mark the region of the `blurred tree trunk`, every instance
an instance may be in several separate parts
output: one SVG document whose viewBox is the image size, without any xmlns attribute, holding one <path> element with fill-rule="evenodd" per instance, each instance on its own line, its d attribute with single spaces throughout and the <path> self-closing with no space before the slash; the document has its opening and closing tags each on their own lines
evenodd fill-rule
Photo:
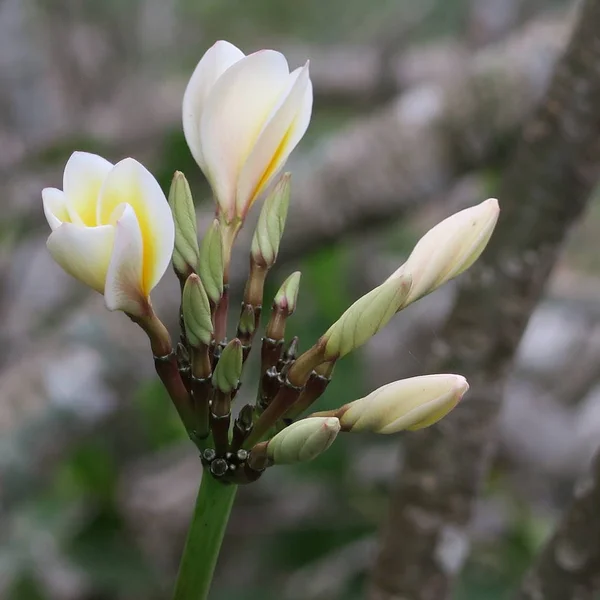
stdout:
<svg viewBox="0 0 600 600">
<path fill-rule="evenodd" d="M 469 552 L 467 527 L 494 448 L 494 427 L 501 401 L 502 385 L 530 316 L 540 297 L 570 227 L 581 215 L 600 172 L 600 0 L 586 0 L 567 51 L 558 64 L 547 96 L 524 130 L 523 137 L 500 186 L 501 219 L 487 251 L 462 282 L 456 305 L 435 347 L 427 372 L 456 372 L 466 375 L 472 388 L 460 407 L 440 424 L 407 437 L 405 466 L 400 470 L 388 521 L 382 532 L 382 540 L 369 594 L 370 600 L 442 600 L 451 596 L 453 584 Z"/>
<path fill-rule="evenodd" d="M 524 579 L 521 587 L 514 600 L 594 600 L 600 588 L 600 451 L 594 461 L 590 472 L 576 485 L 573 500 L 563 516 L 555 532 Z"/>
</svg>

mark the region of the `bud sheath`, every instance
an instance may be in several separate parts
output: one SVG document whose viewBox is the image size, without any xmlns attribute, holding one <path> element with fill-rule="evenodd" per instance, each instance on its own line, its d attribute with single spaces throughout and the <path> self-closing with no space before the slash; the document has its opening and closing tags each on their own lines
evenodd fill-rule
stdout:
<svg viewBox="0 0 600 600">
<path fill-rule="evenodd" d="M 393 316 L 404 303 L 410 291 L 412 279 L 409 273 L 399 274 L 395 279 L 389 279 L 385 282 L 355 302 L 324 335 L 325 345 L 325 360 L 334 360 L 347 354 L 363 344 L 380 330 Z"/>
</svg>

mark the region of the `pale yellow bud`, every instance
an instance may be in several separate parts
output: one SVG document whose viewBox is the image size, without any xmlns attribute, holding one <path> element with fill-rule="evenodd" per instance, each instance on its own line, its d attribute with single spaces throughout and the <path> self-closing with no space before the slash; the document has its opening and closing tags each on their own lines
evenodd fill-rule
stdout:
<svg viewBox="0 0 600 600">
<path fill-rule="evenodd" d="M 364 343 L 384 327 L 406 301 L 411 289 L 411 277 L 409 273 L 405 272 L 392 279 L 391 278 L 355 302 L 329 329 L 322 338 L 326 341 L 325 354 L 325 360 L 335 359 L 344 356 Z"/>
<path fill-rule="evenodd" d="M 276 435 L 269 442 L 267 448 L 267 454 L 274 464 L 288 464 L 311 461 L 330 447 L 340 430 L 340 421 L 334 417 L 310 417 L 291 424 Z"/>
<path fill-rule="evenodd" d="M 490 239 L 499 215 L 499 208 L 497 199 L 489 199 L 478 205 L 461 211 L 444 220 L 430 230 L 420 239 L 408 259 L 389 279 L 393 279 L 406 272 L 411 273 L 413 282 L 410 292 L 404 307 L 433 291 L 440 286 L 468 269 L 480 256 Z"/>
<path fill-rule="evenodd" d="M 449 374 L 435 374 L 396 381 L 380 388 L 365 397 L 345 405 L 337 412 L 343 430 L 352 432 L 365 431 L 386 434 L 394 433 L 403 430 L 415 430 L 430 426 L 442 418 L 456 406 L 469 387 L 465 378 L 459 375 Z"/>
</svg>

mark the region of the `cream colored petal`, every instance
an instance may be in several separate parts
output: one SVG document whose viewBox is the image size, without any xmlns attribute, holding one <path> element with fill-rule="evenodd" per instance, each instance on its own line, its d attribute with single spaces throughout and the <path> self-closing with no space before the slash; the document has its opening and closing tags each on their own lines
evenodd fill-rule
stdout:
<svg viewBox="0 0 600 600">
<path fill-rule="evenodd" d="M 463 244 L 460 254 L 456 257 L 456 265 L 452 272 L 452 277 L 455 277 L 470 268 L 479 257 L 487 245 L 491 237 L 497 222 L 500 211 L 498 200 L 494 198 L 490 198 L 473 208 L 477 209 L 477 215 L 472 215 L 468 223 L 473 230 L 473 235 L 469 236 L 468 242 Z"/>
<path fill-rule="evenodd" d="M 63 189 L 65 194 L 70 217 L 72 222 L 92 227 L 98 224 L 96 217 L 99 191 L 106 177 L 113 166 L 110 162 L 95 154 L 84 152 L 74 152 L 69 159 L 65 167 L 63 179 Z"/>
<path fill-rule="evenodd" d="M 134 315 L 142 315 L 147 307 L 147 296 L 143 289 L 143 258 L 144 252 L 142 235 L 137 217 L 132 207 L 126 204 L 122 207 L 117 207 L 116 214 L 121 213 L 116 220 L 116 231 L 114 247 L 106 279 L 106 284 L 104 292 L 106 306 L 110 310 L 121 310 Z"/>
<path fill-rule="evenodd" d="M 172 214 L 165 195 L 156 180 L 146 168 L 134 159 L 128 158 L 116 164 L 109 174 L 101 190 L 98 208 L 98 222 L 104 224 L 114 223 L 114 211 L 122 204 L 130 205 L 138 221 L 143 243 L 143 274 L 142 278 L 144 295 L 147 296 L 164 274 L 171 260 L 174 244 L 174 224 Z"/>
<path fill-rule="evenodd" d="M 218 78 L 232 65 L 244 57 L 244 53 L 231 43 L 222 40 L 216 42 L 204 55 L 196 67 L 191 77 L 184 93 L 182 110 L 183 120 L 183 128 L 186 141 L 194 158 L 204 172 L 205 166 L 200 138 L 200 121 L 207 97 Z"/>
<path fill-rule="evenodd" d="M 462 273 L 474 263 L 483 251 L 491 236 L 499 215 L 498 200 L 490 199 L 477 205 L 458 212 L 444 220 L 431 229 L 420 239 L 407 260 L 389 279 L 395 278 L 407 269 L 413 276 L 413 285 L 405 306 L 429 293 L 444 283 Z"/>
<path fill-rule="evenodd" d="M 106 226 L 90 228 L 80 225 L 69 223 L 64 223 L 53 231 L 47 242 L 48 250 L 55 261 L 69 274 L 99 292 L 103 294 L 106 276 L 114 242 L 115 230 L 112 226 Z"/>
<path fill-rule="evenodd" d="M 241 171 L 238 186 L 236 204 L 237 214 L 245 214 L 252 203 L 264 190 L 283 167 L 292 151 L 302 138 L 308 127 L 312 110 L 312 86 L 309 76 L 308 62 L 304 67 L 298 69 L 289 75 L 289 87 L 278 107 L 266 124 Z"/>
<path fill-rule="evenodd" d="M 411 378 L 390 383 L 376 390 L 367 396 L 349 404 L 341 417 L 342 426 L 351 426 L 352 431 L 371 431 L 384 434 L 394 433 L 406 429 L 418 429 L 431 425 L 453 409 L 468 389 L 468 383 L 462 376 L 451 374 L 437 374 Z"/>
<path fill-rule="evenodd" d="M 64 222 L 71 222 L 69 215 L 65 196 L 63 191 L 56 188 L 44 188 L 42 191 L 42 196 L 44 213 L 49 224 L 52 230 L 56 229 Z"/>
<path fill-rule="evenodd" d="M 264 50 L 245 57 L 233 65 L 217 80 L 206 101 L 200 124 L 200 136 L 205 165 L 205 172 L 221 209 L 230 219 L 234 214 L 238 177 L 266 122 L 288 84 L 289 72 L 287 62 L 283 55 L 272 50 Z"/>
</svg>

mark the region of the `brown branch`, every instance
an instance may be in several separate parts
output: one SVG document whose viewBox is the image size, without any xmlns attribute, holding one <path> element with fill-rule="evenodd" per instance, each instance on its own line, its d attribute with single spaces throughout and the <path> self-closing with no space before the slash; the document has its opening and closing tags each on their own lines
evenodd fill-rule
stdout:
<svg viewBox="0 0 600 600">
<path fill-rule="evenodd" d="M 399 475 L 370 591 L 371 600 L 406 598 L 413 600 L 442 600 L 450 596 L 454 580 L 467 554 L 468 540 L 466 529 L 493 450 L 494 426 L 501 400 L 502 384 L 530 316 L 541 295 L 569 228 L 580 216 L 600 172 L 600 0 L 587 0 L 568 49 L 558 64 L 547 97 L 524 130 L 523 138 L 497 192 L 502 204 L 502 219 L 485 254 L 462 284 L 456 305 L 437 343 L 428 371 L 453 371 L 467 375 L 472 388 L 461 407 L 438 425 L 407 437 L 405 464 Z"/>
<path fill-rule="evenodd" d="M 593 600 L 600 591 L 600 451 L 594 461 L 592 468 L 575 487 L 573 500 L 561 519 L 556 530 L 523 580 L 521 588 L 515 596 L 515 600 Z"/>
</svg>

